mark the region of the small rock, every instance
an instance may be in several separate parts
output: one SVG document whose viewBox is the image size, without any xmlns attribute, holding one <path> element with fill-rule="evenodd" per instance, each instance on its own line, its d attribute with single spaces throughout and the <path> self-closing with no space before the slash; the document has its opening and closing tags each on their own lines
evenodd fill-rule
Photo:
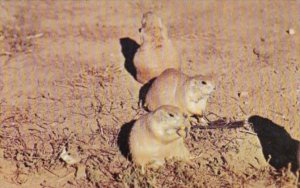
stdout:
<svg viewBox="0 0 300 188">
<path fill-rule="evenodd" d="M 245 105 L 249 105 L 249 101 L 244 101 L 243 104 Z"/>
<path fill-rule="evenodd" d="M 295 34 L 295 30 L 293 28 L 289 28 L 287 31 L 288 34 L 290 35 L 294 35 Z"/>
<path fill-rule="evenodd" d="M 249 96 L 248 93 L 249 92 L 244 91 L 238 92 L 237 96 L 238 94 L 238 97 L 243 98 L 245 98 Z"/>
<path fill-rule="evenodd" d="M 77 156 L 73 156 L 71 155 L 67 152 L 65 147 L 64 147 L 60 155 L 60 158 L 69 165 L 72 165 L 78 163 L 81 159 Z"/>
</svg>

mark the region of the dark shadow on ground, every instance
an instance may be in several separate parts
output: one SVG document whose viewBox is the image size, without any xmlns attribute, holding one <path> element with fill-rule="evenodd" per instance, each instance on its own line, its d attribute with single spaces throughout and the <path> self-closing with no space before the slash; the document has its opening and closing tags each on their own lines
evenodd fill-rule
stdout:
<svg viewBox="0 0 300 188">
<path fill-rule="evenodd" d="M 248 122 L 252 124 L 253 128 L 257 135 L 259 139 L 263 149 L 263 153 L 266 160 L 270 159 L 269 164 L 276 168 L 276 169 L 280 169 L 284 167 L 288 167 L 288 164 L 291 163 L 291 171 L 296 172 L 299 167 L 300 159 L 300 142 L 292 138 L 288 132 L 281 126 L 277 124 L 266 118 L 261 117 L 256 115 L 249 117 Z"/>
<path fill-rule="evenodd" d="M 120 43 L 122 48 L 122 52 L 125 58 L 125 61 L 124 66 L 127 71 L 135 78 L 136 78 L 136 70 L 133 63 L 133 59 L 135 54 L 137 50 L 140 46 L 136 41 L 130 38 L 126 37 L 120 39 Z"/>
<path fill-rule="evenodd" d="M 118 138 L 117 143 L 120 150 L 123 156 L 130 160 L 131 160 L 129 145 L 129 138 L 131 130 L 136 120 L 132 120 L 132 121 L 126 123 L 122 126 L 120 131 L 118 135 Z"/>
<path fill-rule="evenodd" d="M 152 79 L 141 87 L 139 91 L 139 101 L 144 108 L 146 96 L 152 84 L 156 78 L 154 78 Z M 147 110 L 146 108 L 145 110 Z"/>
</svg>

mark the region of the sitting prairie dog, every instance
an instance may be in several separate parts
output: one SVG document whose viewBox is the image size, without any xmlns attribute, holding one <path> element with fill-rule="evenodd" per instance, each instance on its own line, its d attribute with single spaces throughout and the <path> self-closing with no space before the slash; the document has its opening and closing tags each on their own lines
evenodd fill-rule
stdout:
<svg viewBox="0 0 300 188">
<path fill-rule="evenodd" d="M 179 108 L 172 106 L 162 106 L 155 110 L 145 115 L 140 117 L 134 124 L 130 134 L 129 141 L 129 147 L 133 162 L 141 166 L 143 171 L 144 167 L 147 165 L 151 167 L 157 167 L 164 164 L 165 159 L 169 159 L 174 157 L 178 159 L 185 160 L 189 160 L 190 154 L 184 143 L 184 139 L 187 135 L 189 129 L 185 124 L 186 120 Z"/>
<path fill-rule="evenodd" d="M 171 105 L 179 107 L 185 114 L 190 115 L 196 115 L 201 116 L 205 110 L 208 98 L 215 89 L 214 83 L 210 77 L 206 76 L 198 75 L 191 77 L 177 70 L 173 69 L 167 69 L 155 79 L 153 83 L 149 89 L 146 95 L 145 101 L 145 105 L 151 112 L 160 106 L 165 105 Z"/>
<path fill-rule="evenodd" d="M 143 84 L 146 83 L 163 72 L 165 69 L 170 68 L 179 69 L 180 67 L 179 56 L 177 51 L 168 36 L 167 29 L 165 25 L 162 22 L 161 18 L 152 12 L 148 12 L 143 14 L 141 31 L 140 30 L 141 40 L 141 46 L 137 51 L 134 57 L 133 62 L 136 69 L 136 77 L 137 81 Z"/>
</svg>

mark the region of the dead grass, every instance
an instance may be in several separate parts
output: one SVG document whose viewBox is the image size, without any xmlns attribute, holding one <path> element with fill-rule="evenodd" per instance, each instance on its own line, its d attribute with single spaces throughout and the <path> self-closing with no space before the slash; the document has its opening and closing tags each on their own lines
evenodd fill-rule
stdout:
<svg viewBox="0 0 300 188">
<path fill-rule="evenodd" d="M 3 43 L 0 50 L 2 55 L 12 55 L 18 53 L 26 53 L 31 52 L 34 46 L 34 41 L 35 39 L 43 36 L 43 34 L 39 32 L 40 28 L 39 27 L 39 21 L 40 23 L 39 17 L 29 4 L 27 4 L 18 7 L 14 14 L 8 14 L 10 17 L 6 23 L 3 19 L 2 27 L 0 31 L 1 41 Z M 6 10 L 8 13 L 10 11 Z M 4 8 L 3 6 L 3 10 L 5 10 Z"/>
<path fill-rule="evenodd" d="M 292 174 L 289 170 L 277 171 L 271 167 L 260 168 L 250 167 L 242 173 L 235 172 L 230 166 L 223 155 L 229 150 L 239 150 L 238 145 L 234 144 L 230 146 L 222 140 L 228 138 L 229 133 L 223 134 L 228 131 L 200 131 L 196 128 L 192 133 L 188 141 L 189 148 L 196 157 L 189 164 L 174 160 L 167 161 L 166 165 L 156 170 L 148 169 L 144 175 L 139 168 L 134 165 L 121 156 L 116 143 L 118 132 L 116 128 L 103 127 L 100 124 L 99 127 L 95 132 L 88 135 L 82 134 L 80 130 L 76 131 L 71 131 L 66 127 L 62 126 L 57 121 L 57 125 L 50 126 L 50 123 L 42 120 L 28 109 L 21 110 L 21 109 L 8 107 L 4 108 L 2 104 L 0 116 L 1 127 L 0 138 L 0 147 L 4 152 L 4 158 L 15 162 L 17 170 L 13 179 L 16 183 L 21 185 L 26 182 L 28 176 L 33 173 L 41 172 L 46 170 L 55 174 L 55 170 L 63 168 L 77 168 L 80 164 L 84 170 L 84 176 L 78 179 L 70 180 L 65 184 L 69 186 L 106 187 L 116 186 L 133 187 L 231 187 L 240 187 L 261 184 L 261 186 L 269 186 L 274 185 L 280 187 L 296 186 L 298 177 Z M 78 154 L 80 158 L 79 164 L 70 166 L 65 164 L 59 157 L 63 147 L 66 147 L 69 152 Z M 202 153 L 209 148 L 215 148 L 214 154 Z M 200 143 L 202 143 L 202 148 L 198 148 Z M 231 134 L 236 130 L 230 130 Z M 219 148 L 223 148 L 218 152 Z"/>
</svg>

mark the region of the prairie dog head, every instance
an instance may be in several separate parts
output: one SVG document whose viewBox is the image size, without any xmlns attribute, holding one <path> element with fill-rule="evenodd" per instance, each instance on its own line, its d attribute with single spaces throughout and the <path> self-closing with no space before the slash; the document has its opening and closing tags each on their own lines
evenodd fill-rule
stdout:
<svg viewBox="0 0 300 188">
<path fill-rule="evenodd" d="M 150 120 L 150 124 L 149 128 L 151 133 L 155 136 L 156 139 L 164 143 L 169 143 L 176 140 L 187 136 L 188 131 L 188 127 L 185 126 L 186 122 L 186 119 L 180 109 L 176 107 L 167 105 L 165 105 L 160 107 L 153 112 Z"/>
<path fill-rule="evenodd" d="M 207 96 L 211 95 L 211 94 L 215 89 L 215 85 L 211 78 L 199 75 L 200 76 L 197 76 L 190 78 L 189 83 L 189 89 L 192 93 L 196 93 L 200 96 Z"/>
<path fill-rule="evenodd" d="M 201 114 L 204 110 L 206 106 L 206 102 L 209 97 L 215 89 L 215 85 L 211 78 L 206 76 L 198 75 L 187 80 L 186 85 L 185 94 L 185 98 L 187 105 L 187 107 L 190 112 L 190 113 L 197 114 Z"/>
<path fill-rule="evenodd" d="M 142 29 L 146 30 L 144 31 L 150 30 L 157 27 L 158 28 L 163 29 L 163 26 L 161 18 L 157 15 L 150 11 L 145 13 L 144 12 L 141 23 L 142 25 Z"/>
<path fill-rule="evenodd" d="M 166 37 L 167 39 L 167 30 L 165 26 L 163 25 L 162 20 L 159 16 L 154 13 L 150 11 L 151 12 L 144 13 L 142 18 L 141 25 L 142 23 L 141 32 L 141 39 L 143 44 L 145 41 L 154 43 L 155 44 L 159 46 Z"/>
</svg>

